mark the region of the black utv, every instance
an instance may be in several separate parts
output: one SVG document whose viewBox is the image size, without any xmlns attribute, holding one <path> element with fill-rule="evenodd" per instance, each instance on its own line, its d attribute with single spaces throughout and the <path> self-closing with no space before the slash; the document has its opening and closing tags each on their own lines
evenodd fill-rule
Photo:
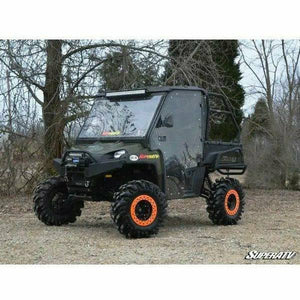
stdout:
<svg viewBox="0 0 300 300">
<path fill-rule="evenodd" d="M 216 94 L 208 93 L 203 89 L 196 87 L 151 87 L 151 88 L 128 91 L 109 92 L 101 94 L 96 98 L 90 113 L 80 131 L 74 148 L 66 151 L 61 159 L 54 159 L 54 165 L 61 176 L 48 179 L 36 188 L 34 196 L 34 210 L 38 218 L 47 225 L 61 225 L 74 222 L 81 213 L 85 201 L 111 201 L 111 216 L 119 231 L 127 237 L 140 238 L 149 236 L 157 233 L 166 216 L 167 200 L 172 199 L 195 197 L 204 197 L 207 202 L 207 210 L 210 218 L 214 224 L 230 225 L 235 224 L 241 217 L 244 207 L 244 195 L 240 182 L 228 176 L 243 174 L 246 168 L 243 158 L 242 147 L 239 141 L 239 128 L 229 101 Z M 212 183 L 209 174 L 216 171 L 226 176 Z"/>
</svg>

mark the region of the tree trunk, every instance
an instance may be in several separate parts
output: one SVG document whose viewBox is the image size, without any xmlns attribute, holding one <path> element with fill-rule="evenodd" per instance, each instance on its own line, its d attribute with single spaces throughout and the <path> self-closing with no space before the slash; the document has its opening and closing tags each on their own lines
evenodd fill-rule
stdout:
<svg viewBox="0 0 300 300">
<path fill-rule="evenodd" d="M 61 157 L 63 146 L 63 137 L 64 121 L 60 98 L 60 88 L 62 68 L 62 40 L 47 40 L 47 61 L 44 93 L 43 116 L 45 133 L 44 134 L 44 146 L 46 158 L 46 171 L 51 174 L 52 168 L 52 160 L 57 157 Z"/>
</svg>

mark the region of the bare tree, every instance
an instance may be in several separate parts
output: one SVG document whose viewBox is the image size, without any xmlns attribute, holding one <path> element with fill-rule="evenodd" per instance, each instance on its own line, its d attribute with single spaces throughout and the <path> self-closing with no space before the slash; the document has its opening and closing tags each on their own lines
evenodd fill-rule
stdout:
<svg viewBox="0 0 300 300">
<path fill-rule="evenodd" d="M 91 97 L 96 95 L 100 86 L 99 67 L 105 62 L 108 51 L 117 51 L 126 47 L 138 55 L 152 54 L 155 58 L 153 62 L 158 64 L 168 57 L 162 52 L 164 41 L 146 41 L 132 44 L 128 41 L 73 41 L 51 40 L 45 41 L 39 40 L 35 41 L 31 40 L 9 41 L 0 41 L 0 61 L 2 70 L 8 70 L 13 76 L 12 80 L 14 86 L 6 91 L 5 97 L 9 96 L 8 91 L 16 96 L 20 90 L 23 94 L 19 96 L 19 102 L 25 103 L 21 98 L 26 94 L 40 106 L 43 120 L 44 132 L 44 148 L 47 164 L 47 170 L 51 169 L 51 162 L 54 157 L 60 157 L 63 151 L 64 139 L 64 131 L 68 124 L 85 116 L 91 103 Z"/>
<path fill-rule="evenodd" d="M 299 122 L 297 121 L 299 112 L 299 105 L 300 69 L 299 65 L 300 53 L 300 41 L 296 40 L 284 41 L 286 40 L 263 40 L 259 41 L 253 40 L 249 42 L 245 40 L 240 49 L 241 55 L 243 62 L 248 68 L 256 79 L 256 84 L 251 87 L 253 92 L 257 93 L 266 103 L 268 118 L 270 126 L 262 128 L 265 132 L 264 145 L 261 143 L 262 139 L 259 139 L 262 149 L 261 154 L 265 151 L 266 147 L 265 143 L 271 144 L 268 154 L 269 158 L 265 163 L 273 161 L 273 169 L 276 165 L 276 172 L 273 176 L 278 178 L 278 182 L 283 186 L 288 185 L 290 180 L 290 174 L 298 174 L 300 168 L 299 153 Z M 270 175 L 273 170 L 267 169 Z"/>
</svg>

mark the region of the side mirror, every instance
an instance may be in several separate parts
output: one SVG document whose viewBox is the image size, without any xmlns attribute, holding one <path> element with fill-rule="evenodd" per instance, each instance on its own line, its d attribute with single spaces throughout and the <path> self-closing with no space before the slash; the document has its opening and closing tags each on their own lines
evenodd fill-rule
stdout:
<svg viewBox="0 0 300 300">
<path fill-rule="evenodd" d="M 171 115 L 167 115 L 169 116 L 166 116 L 162 122 L 162 126 L 165 127 L 169 128 L 173 127 L 173 116 Z"/>
</svg>

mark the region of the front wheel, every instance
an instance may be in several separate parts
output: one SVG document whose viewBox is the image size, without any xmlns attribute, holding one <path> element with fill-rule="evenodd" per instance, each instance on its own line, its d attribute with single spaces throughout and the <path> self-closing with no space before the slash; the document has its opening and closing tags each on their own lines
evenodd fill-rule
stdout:
<svg viewBox="0 0 300 300">
<path fill-rule="evenodd" d="M 148 181 L 142 180 L 135 180 L 121 186 L 118 192 L 114 193 L 114 203 L 112 203 L 111 212 L 111 216 L 114 222 L 117 226 L 120 233 L 130 238 L 140 238 L 149 237 L 150 235 L 157 234 L 160 226 L 161 226 L 166 215 L 167 202 L 165 196 L 161 191 L 158 186 Z"/>
<path fill-rule="evenodd" d="M 36 189 L 34 195 L 33 202 L 34 200 L 34 211 L 40 221 L 47 225 L 54 225 L 59 226 L 65 224 L 72 223 L 76 221 L 76 217 L 81 215 L 81 209 L 84 205 L 83 201 L 72 201 L 68 199 L 68 192 L 66 183 L 62 177 L 52 177 L 39 185 Z"/>
<path fill-rule="evenodd" d="M 209 213 L 209 217 L 214 224 L 221 225 L 232 225 L 237 224 L 237 221 L 241 219 L 241 216 L 244 210 L 245 201 L 244 198 L 244 193 L 241 185 L 238 180 L 231 178 L 222 178 L 216 181 L 212 188 L 212 193 L 211 197 L 207 201 L 207 212 Z"/>
</svg>

